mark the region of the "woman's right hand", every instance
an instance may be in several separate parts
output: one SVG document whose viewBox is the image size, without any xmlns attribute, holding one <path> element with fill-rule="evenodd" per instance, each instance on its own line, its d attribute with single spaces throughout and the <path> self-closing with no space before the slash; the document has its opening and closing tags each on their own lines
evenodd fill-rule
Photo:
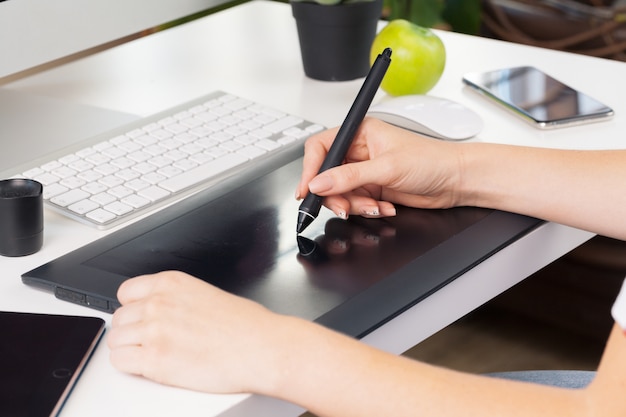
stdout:
<svg viewBox="0 0 626 417">
<path fill-rule="evenodd" d="M 347 154 L 343 165 L 328 170 L 316 175 L 337 133 L 337 128 L 325 131 L 310 138 L 306 141 L 302 177 L 296 192 L 296 198 L 303 198 L 309 191 L 325 197 L 324 204 L 337 215 L 345 218 L 349 214 L 356 214 L 368 217 L 382 217 L 395 215 L 394 203 L 412 207 L 429 208 L 449 208 L 459 204 L 456 190 L 460 180 L 461 157 L 460 146 L 428 138 L 374 119 L 366 118 L 361 125 Z"/>
</svg>

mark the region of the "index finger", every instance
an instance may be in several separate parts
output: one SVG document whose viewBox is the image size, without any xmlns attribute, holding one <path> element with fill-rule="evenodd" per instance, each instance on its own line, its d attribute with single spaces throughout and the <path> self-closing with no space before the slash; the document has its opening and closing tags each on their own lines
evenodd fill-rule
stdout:
<svg viewBox="0 0 626 417">
<path fill-rule="evenodd" d="M 118 299 L 122 305 L 140 300 L 153 293 L 167 275 L 173 273 L 170 271 L 159 272 L 159 273 L 143 275 L 128 279 L 121 284 L 118 290 L 117 295 Z"/>
<path fill-rule="evenodd" d="M 297 194 L 303 198 L 309 192 L 308 183 L 317 175 L 326 155 L 336 136 L 338 128 L 333 128 L 310 137 L 305 144 L 305 151 L 303 161 L 303 167 L 300 182 L 297 189 Z"/>
</svg>

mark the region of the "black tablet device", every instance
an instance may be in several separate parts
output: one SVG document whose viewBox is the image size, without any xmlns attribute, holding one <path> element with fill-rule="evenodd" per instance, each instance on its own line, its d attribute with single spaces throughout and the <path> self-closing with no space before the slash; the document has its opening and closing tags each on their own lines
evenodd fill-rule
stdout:
<svg viewBox="0 0 626 417">
<path fill-rule="evenodd" d="M 247 172 L 214 188 L 203 191 L 142 220 L 23 275 L 23 283 L 49 289 L 59 298 L 106 311 L 113 311 L 118 305 L 116 294 L 119 285 L 129 277 L 171 269 L 184 271 L 228 291 L 257 301 L 275 311 L 307 318 L 357 337 L 361 337 L 448 283 L 541 223 L 536 219 L 498 211 L 467 207 L 447 210 L 423 210 L 399 207 L 397 217 L 382 219 L 366 219 L 355 215 L 344 222 L 325 208 L 299 239 L 295 233 L 299 202 L 293 197 L 302 167 L 301 158 L 280 166 L 268 168 L 265 172 Z"/>
<path fill-rule="evenodd" d="M 12 312 L 0 312 L 0 403 L 0 415 L 14 417 L 41 417 L 56 416 L 59 412 L 104 332 L 105 324 L 101 318 Z"/>
</svg>

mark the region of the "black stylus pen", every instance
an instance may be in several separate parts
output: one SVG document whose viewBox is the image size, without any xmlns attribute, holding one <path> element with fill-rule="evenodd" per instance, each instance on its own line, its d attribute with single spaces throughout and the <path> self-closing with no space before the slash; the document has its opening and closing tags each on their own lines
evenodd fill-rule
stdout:
<svg viewBox="0 0 626 417">
<path fill-rule="evenodd" d="M 340 128 L 318 173 L 339 165 L 344 159 L 356 132 L 363 120 L 388 68 L 391 62 L 391 56 L 392 52 L 390 48 L 386 48 L 376 59 L 371 68 L 345 119 Z M 309 193 L 302 202 L 299 208 L 297 223 L 297 233 L 301 233 L 318 215 L 321 207 L 323 198 L 312 193 Z"/>
</svg>

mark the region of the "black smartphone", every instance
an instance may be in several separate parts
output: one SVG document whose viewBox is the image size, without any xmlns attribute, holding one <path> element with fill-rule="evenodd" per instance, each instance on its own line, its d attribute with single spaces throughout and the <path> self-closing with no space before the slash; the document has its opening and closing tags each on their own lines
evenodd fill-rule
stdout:
<svg viewBox="0 0 626 417">
<path fill-rule="evenodd" d="M 535 67 L 529 66 L 518 67 L 501 69 L 485 72 L 467 73 L 463 78 L 463 82 L 485 96 L 492 99 L 539 128 L 546 129 L 569 126 L 611 119 L 614 113 L 610 107 L 579 91 L 559 81 Z"/>
<path fill-rule="evenodd" d="M 104 332 L 105 326 L 104 320 L 94 317 L 88 317 L 10 312 L 0 312 L 0 402 L 0 415 L 15 417 L 42 417 L 57 416 Z"/>
</svg>

